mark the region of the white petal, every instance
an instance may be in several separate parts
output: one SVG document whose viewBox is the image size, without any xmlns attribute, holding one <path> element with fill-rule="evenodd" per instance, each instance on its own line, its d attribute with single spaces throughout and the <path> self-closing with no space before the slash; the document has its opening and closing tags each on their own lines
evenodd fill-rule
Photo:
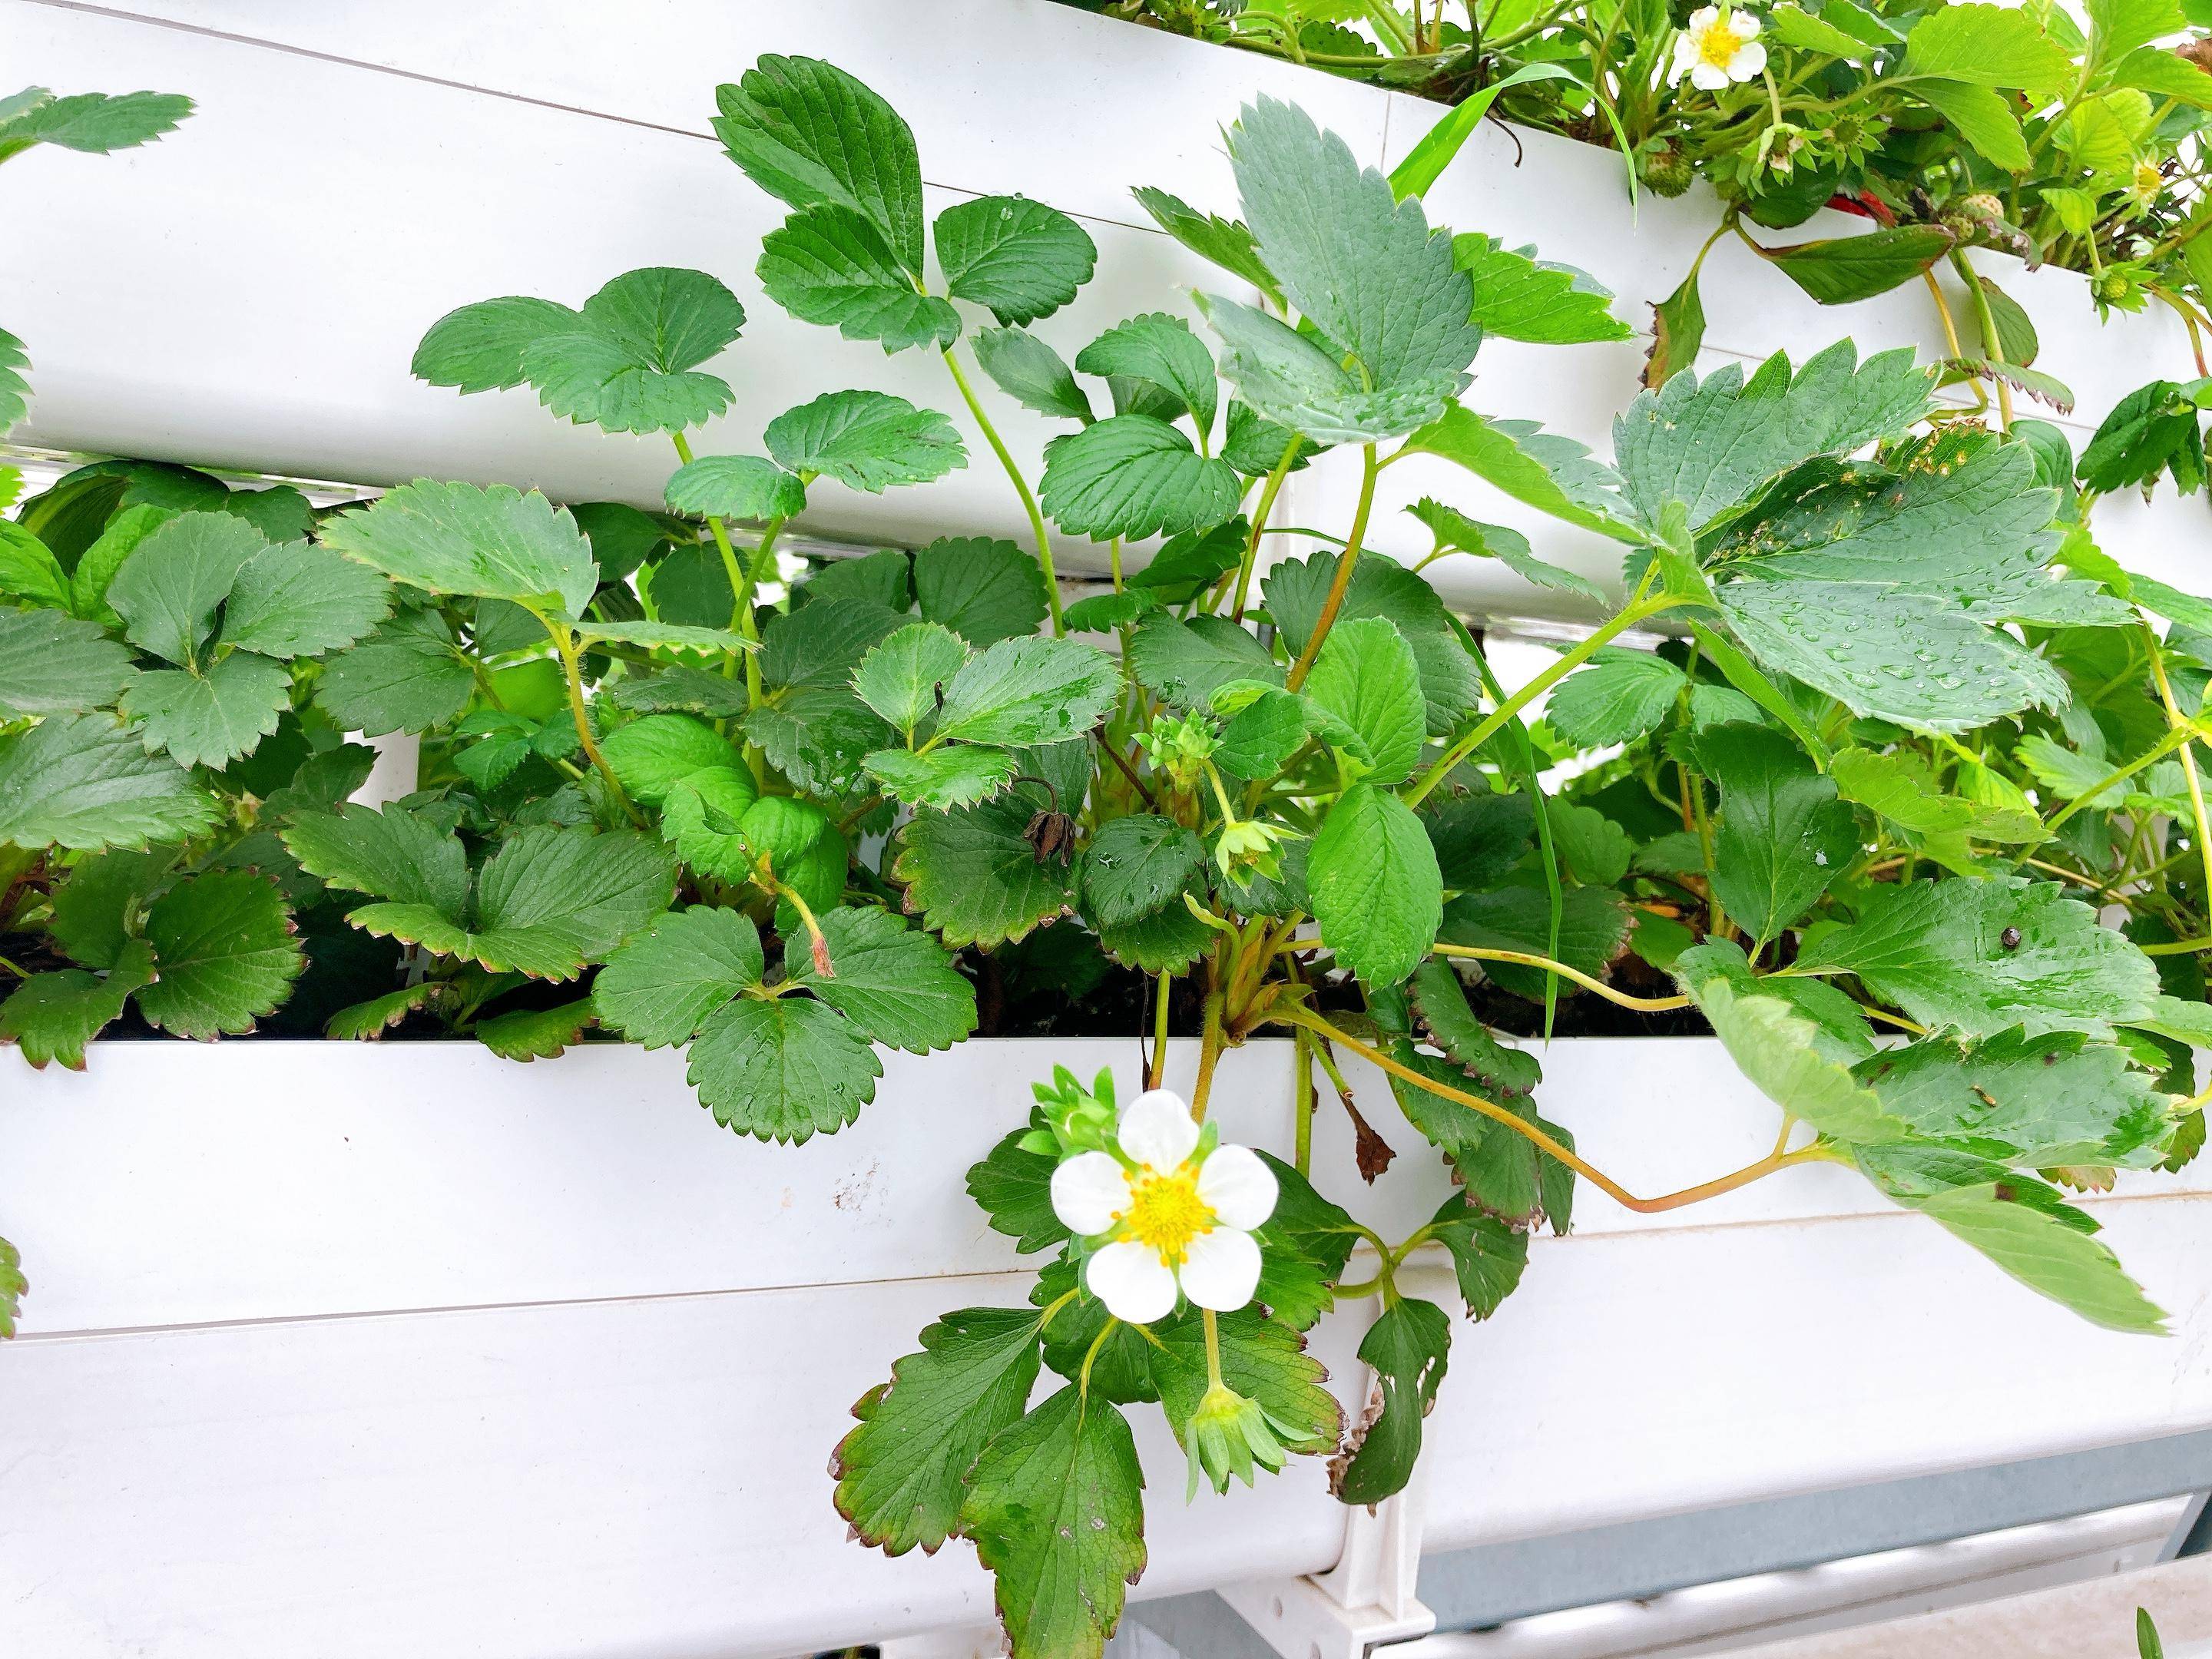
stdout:
<svg viewBox="0 0 2212 1659">
<path fill-rule="evenodd" d="M 1728 72 L 1700 60 L 1691 70 L 1690 76 L 1692 86 L 1702 90 L 1714 91 L 1724 88 L 1729 82 Z"/>
<path fill-rule="evenodd" d="M 1051 1176 L 1050 1189 L 1054 1214 L 1075 1234 L 1086 1237 L 1108 1231 L 1116 1214 L 1127 1206 L 1130 1198 L 1127 1179 L 1120 1163 L 1103 1152 L 1085 1152 L 1059 1164 Z"/>
<path fill-rule="evenodd" d="M 1686 35 L 1678 36 L 1674 45 L 1673 70 L 1676 76 L 1687 70 L 1698 60 L 1698 52 L 1696 42 Z"/>
<path fill-rule="evenodd" d="M 1139 1163 L 1165 1172 L 1182 1164 L 1196 1147 L 1200 1132 L 1184 1100 L 1168 1090 L 1152 1090 L 1139 1096 L 1121 1115 L 1118 1136 L 1122 1151 Z"/>
<path fill-rule="evenodd" d="M 1764 45 L 1754 42 L 1740 48 L 1732 57 L 1728 71 L 1731 78 L 1738 82 L 1747 82 L 1757 76 L 1765 66 L 1767 53 Z"/>
<path fill-rule="evenodd" d="M 1256 1287 L 1261 1267 L 1261 1249 L 1249 1233 L 1229 1228 L 1218 1228 L 1192 1239 L 1179 1272 L 1182 1291 L 1197 1305 L 1220 1312 L 1234 1311 L 1249 1303 Z"/>
<path fill-rule="evenodd" d="M 1717 21 L 1719 15 L 1718 7 L 1709 5 L 1698 9 L 1691 15 L 1686 24 L 1686 32 L 1693 39 L 1700 35 Z"/>
<path fill-rule="evenodd" d="M 1086 1278 L 1091 1292 L 1103 1301 L 1109 1312 L 1129 1324 L 1146 1324 L 1168 1315 L 1176 1306 L 1177 1290 L 1175 1274 L 1152 1249 L 1133 1241 L 1121 1241 L 1107 1245 L 1090 1259 Z"/>
<path fill-rule="evenodd" d="M 1761 33 L 1762 24 L 1758 17 L 1747 12 L 1738 11 L 1732 14 L 1729 21 L 1731 28 L 1739 38 L 1747 40 L 1756 38 Z"/>
<path fill-rule="evenodd" d="M 1243 1146 L 1231 1145 L 1218 1146 L 1200 1166 L 1197 1186 L 1198 1194 L 1224 1227 L 1247 1231 L 1262 1224 L 1273 1212 L 1278 1198 L 1278 1183 L 1271 1170 L 1254 1152 Z"/>
</svg>

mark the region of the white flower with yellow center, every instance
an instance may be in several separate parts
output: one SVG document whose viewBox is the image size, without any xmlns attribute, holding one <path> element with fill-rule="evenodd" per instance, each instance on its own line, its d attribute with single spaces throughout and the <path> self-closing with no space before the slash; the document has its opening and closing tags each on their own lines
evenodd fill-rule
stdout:
<svg viewBox="0 0 2212 1659">
<path fill-rule="evenodd" d="M 1766 49 L 1756 40 L 1762 26 L 1757 15 L 1730 7 L 1705 6 L 1693 13 L 1675 44 L 1670 80 L 1678 82 L 1686 72 L 1693 87 L 1712 92 L 1754 78 L 1765 68 Z"/>
<path fill-rule="evenodd" d="M 1116 1138 L 1119 1154 L 1086 1151 L 1059 1164 L 1050 1182 L 1054 1212 L 1074 1234 L 1101 1242 L 1087 1261 L 1087 1286 L 1115 1316 L 1130 1324 L 1146 1324 L 1175 1310 L 1180 1292 L 1197 1306 L 1223 1313 L 1242 1308 L 1254 1295 L 1261 1271 L 1261 1250 L 1251 1232 L 1272 1214 L 1279 1193 L 1274 1176 L 1255 1153 L 1244 1146 L 1219 1145 L 1194 1121 L 1185 1102 L 1170 1091 L 1153 1089 L 1139 1096 L 1121 1113 Z"/>
</svg>

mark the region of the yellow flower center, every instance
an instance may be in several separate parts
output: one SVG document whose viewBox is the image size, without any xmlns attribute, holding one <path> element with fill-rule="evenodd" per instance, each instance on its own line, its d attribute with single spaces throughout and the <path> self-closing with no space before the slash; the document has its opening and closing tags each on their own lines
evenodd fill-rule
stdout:
<svg viewBox="0 0 2212 1659">
<path fill-rule="evenodd" d="M 2147 161 L 2137 164 L 2135 169 L 2135 184 L 2138 192 L 2147 197 L 2155 195 L 2162 187 L 2165 181 L 2161 170 L 2154 164 Z"/>
<path fill-rule="evenodd" d="M 1214 1215 L 1199 1195 L 1195 1168 L 1186 1164 L 1168 1174 L 1147 1173 L 1132 1183 L 1130 1205 L 1119 1217 L 1122 1235 L 1147 1247 L 1170 1266 L 1180 1264 L 1192 1240 L 1212 1229 Z"/>
<path fill-rule="evenodd" d="M 1742 44 L 1731 25 L 1729 14 L 1723 11 L 1704 33 L 1698 43 L 1699 56 L 1705 64 L 1725 71 Z"/>
</svg>

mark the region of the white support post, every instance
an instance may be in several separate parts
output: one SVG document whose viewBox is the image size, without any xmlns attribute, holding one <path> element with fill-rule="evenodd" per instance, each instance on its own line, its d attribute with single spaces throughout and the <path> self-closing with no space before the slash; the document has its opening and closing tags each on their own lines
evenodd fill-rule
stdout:
<svg viewBox="0 0 2212 1659">
<path fill-rule="evenodd" d="M 1217 1593 L 1284 1659 L 1368 1659 L 1376 1648 L 1425 1636 L 1435 1628 L 1435 1616 L 1417 1597 L 1426 1499 L 1426 1459 L 1418 1459 L 1407 1487 L 1377 1505 L 1347 1508 L 1344 1547 L 1336 1565 L 1322 1574 L 1224 1586 Z M 1437 1265 L 1406 1263 L 1397 1271 L 1401 1291 L 1452 1305 L 1457 1289 L 1449 1271 Z M 1370 1392 L 1375 1383 L 1370 1370 L 1364 1378 Z"/>
</svg>

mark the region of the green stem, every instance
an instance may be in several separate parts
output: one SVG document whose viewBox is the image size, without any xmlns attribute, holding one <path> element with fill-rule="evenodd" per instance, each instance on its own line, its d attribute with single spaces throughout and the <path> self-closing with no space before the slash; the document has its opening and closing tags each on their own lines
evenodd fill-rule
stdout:
<svg viewBox="0 0 2212 1659">
<path fill-rule="evenodd" d="M 1286 447 L 1280 462 L 1266 481 L 1254 514 L 1250 536 L 1237 574 L 1231 621 L 1241 623 L 1244 618 L 1257 556 L 1274 501 L 1296 456 L 1301 441 L 1294 436 Z"/>
<path fill-rule="evenodd" d="M 1373 503 L 1378 470 L 1376 446 L 1370 442 L 1363 447 L 1363 477 L 1354 519 L 1328 592 L 1310 637 L 1287 678 L 1286 689 L 1294 692 L 1301 689 L 1341 607 L 1361 548 Z"/>
<path fill-rule="evenodd" d="M 941 354 L 962 398 L 1015 488 L 1033 531 L 1040 568 L 1045 582 L 1054 635 L 1060 637 L 1066 632 L 1053 555 L 1043 517 L 1032 491 L 981 404 L 951 348 Z"/>
<path fill-rule="evenodd" d="M 1522 708 L 1586 661 L 1611 641 L 1639 623 L 1686 602 L 1678 597 L 1663 595 L 1638 599 L 1534 678 L 1443 753 L 1403 799 L 1409 806 L 1416 806 L 1462 763 Z"/>
<path fill-rule="evenodd" d="M 1314 1100 L 1312 1036 L 1302 1028 L 1294 1030 L 1294 1167 L 1302 1176 L 1310 1175 Z"/>
<path fill-rule="evenodd" d="M 562 660 L 571 714 L 581 747 L 627 816 L 638 828 L 645 828 L 645 821 L 608 764 L 591 728 L 581 680 L 580 658 L 573 629 L 539 615 L 539 620 L 551 639 Z"/>
<path fill-rule="evenodd" d="M 2045 833 L 2052 833 L 2087 805 L 2091 805 L 2111 787 L 2152 765 L 2159 759 L 2190 741 L 2194 729 L 2185 725 L 2171 728 L 2163 738 L 2142 756 L 2116 769 L 2045 823 Z"/>
</svg>

